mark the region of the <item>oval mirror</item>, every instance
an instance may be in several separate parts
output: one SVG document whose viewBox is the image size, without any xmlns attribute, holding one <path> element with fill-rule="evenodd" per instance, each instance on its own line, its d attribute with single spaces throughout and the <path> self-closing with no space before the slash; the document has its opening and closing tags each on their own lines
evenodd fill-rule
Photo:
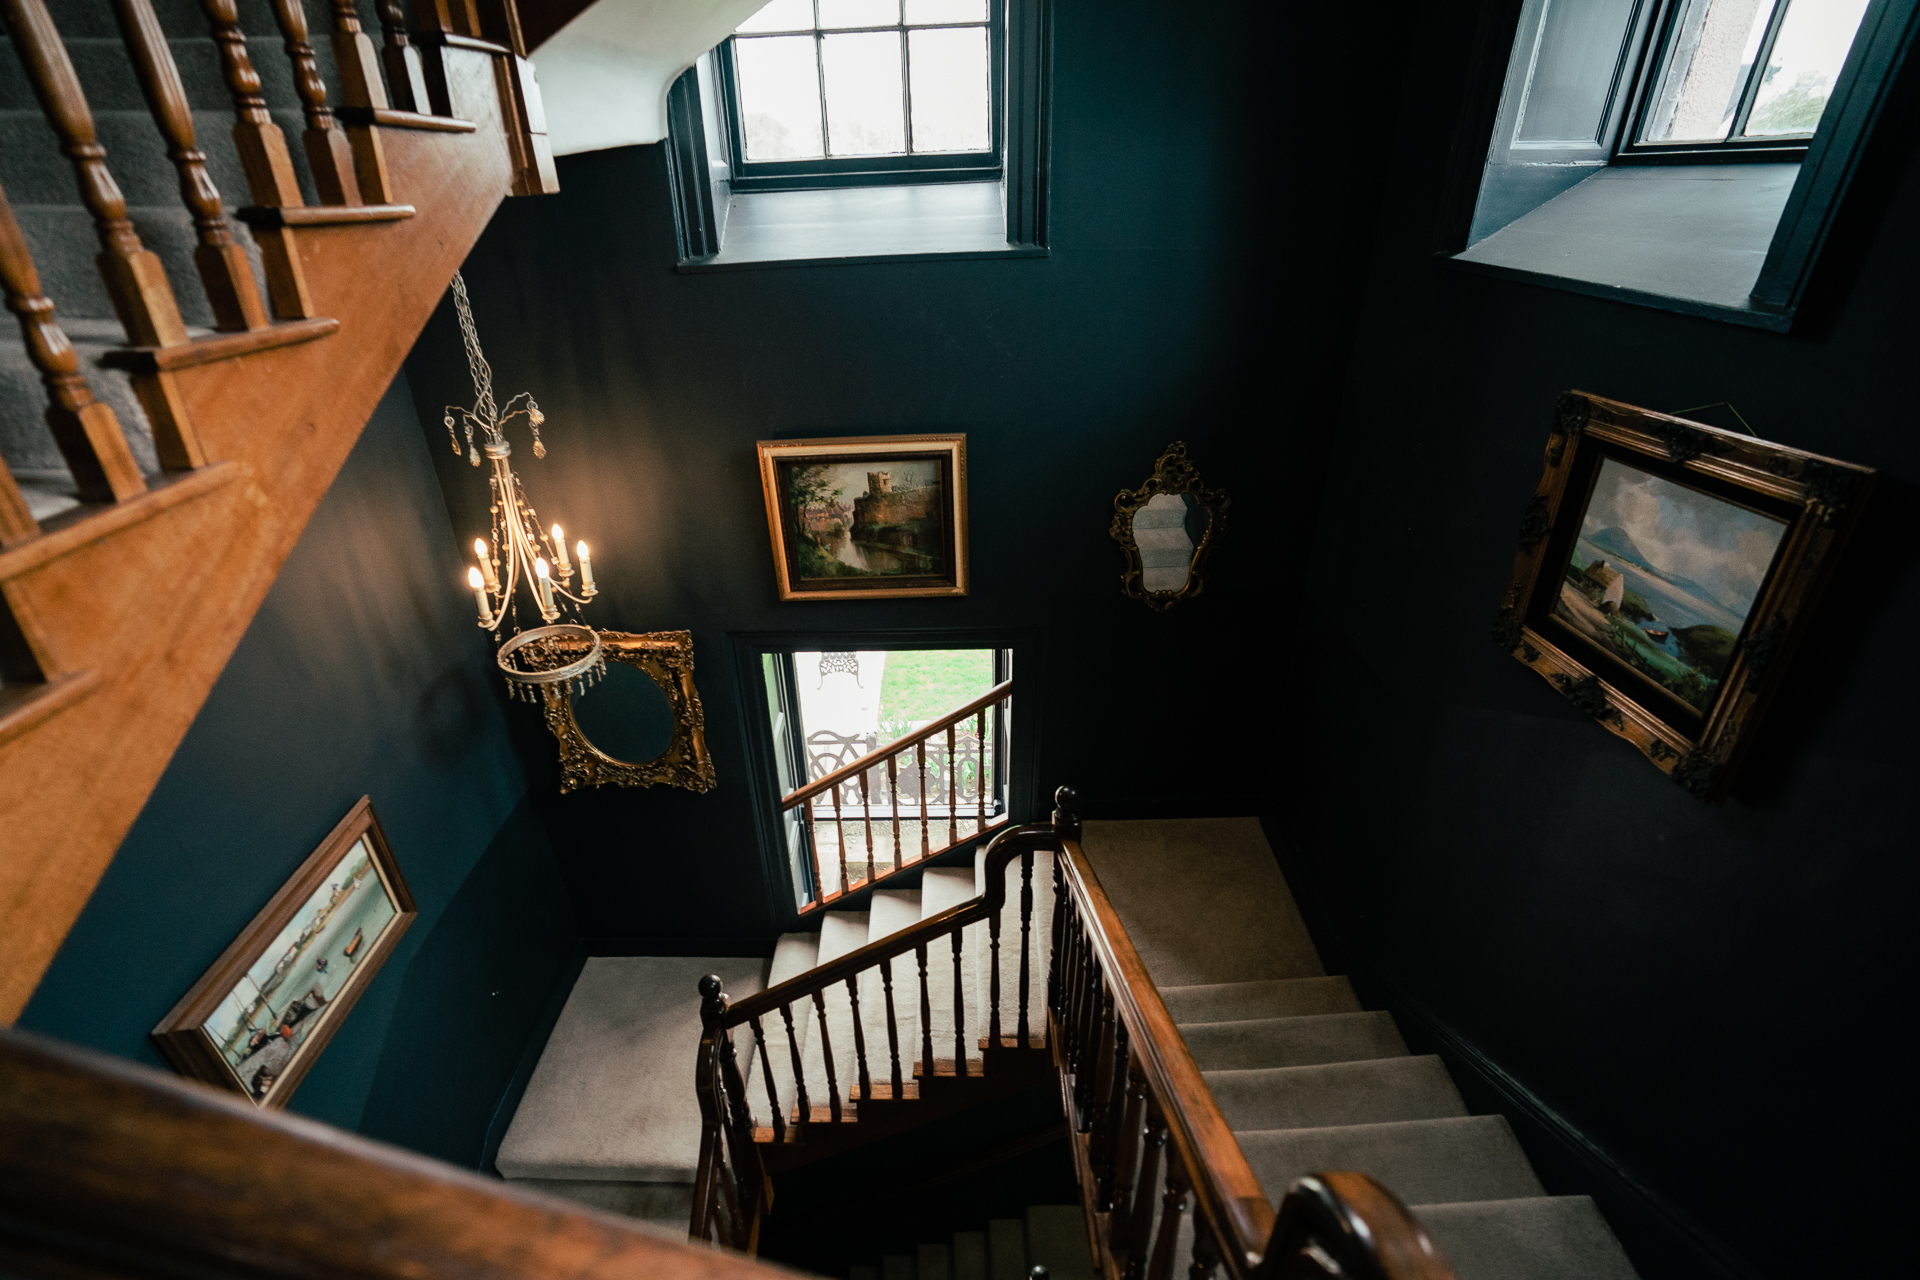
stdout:
<svg viewBox="0 0 1920 1280">
<path fill-rule="evenodd" d="M 673 739 L 675 727 L 673 707 L 654 679 L 636 667 L 618 662 L 609 662 L 602 680 L 585 694 L 575 694 L 570 701 L 574 720 L 588 741 L 603 754 L 623 763 L 652 762 L 666 751 Z"/>
<path fill-rule="evenodd" d="M 1188 457 L 1184 443 L 1175 442 L 1158 458 L 1153 472 L 1141 488 L 1117 494 L 1110 535 L 1119 542 L 1129 562 L 1122 578 L 1123 590 L 1157 610 L 1168 609 L 1175 600 L 1198 594 L 1204 585 L 1201 569 L 1205 557 L 1222 532 L 1228 500 L 1226 493 L 1205 487 Z"/>
</svg>

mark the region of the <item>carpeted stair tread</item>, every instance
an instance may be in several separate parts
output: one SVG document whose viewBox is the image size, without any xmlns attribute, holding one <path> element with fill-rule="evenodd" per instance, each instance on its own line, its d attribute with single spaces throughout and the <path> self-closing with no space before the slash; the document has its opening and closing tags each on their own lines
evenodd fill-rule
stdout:
<svg viewBox="0 0 1920 1280">
<path fill-rule="evenodd" d="M 633 1218 L 649 1230 L 668 1237 L 683 1240 L 687 1237 L 691 1216 L 694 1187 L 693 1183 L 652 1183 L 558 1179 L 513 1179 L 514 1185 L 531 1189 L 592 1208 Z"/>
<path fill-rule="evenodd" d="M 810 1104 L 825 1107 L 832 1091 L 845 1101 L 858 1081 L 852 1006 L 846 986 L 841 981 L 821 992 L 821 1006 L 825 1012 L 826 1036 L 824 1043 L 832 1051 L 834 1072 L 830 1083 L 823 1057 L 816 1049 L 802 1054 Z M 871 925 L 870 912 L 832 911 L 822 916 L 818 962 L 823 965 L 866 945 Z M 881 990 L 875 974 L 863 971 L 858 980 L 864 1034 Z M 809 1035 L 811 1043 L 822 1043 L 818 1008 L 809 1000 L 804 1008 L 794 1007 L 796 1021 L 804 1015 L 813 1025 Z M 868 1046 L 870 1070 L 874 1046 L 869 1039 Z"/>
<path fill-rule="evenodd" d="M 916 1247 L 916 1280 L 952 1280 L 951 1250 L 948 1245 L 936 1243 L 923 1243 Z"/>
<path fill-rule="evenodd" d="M 1389 1013 L 1363 1012 L 1178 1025 L 1197 1065 L 1204 1071 L 1301 1066 L 1402 1056 L 1408 1052 Z"/>
<path fill-rule="evenodd" d="M 768 961 L 760 957 L 596 957 L 587 961 L 550 1036 L 496 1157 L 497 1168 L 507 1178 L 550 1178 L 690 1184 L 697 1169 L 702 1116 L 687 1066 L 702 1034 L 697 981 L 706 973 L 719 973 L 735 999 L 761 990 Z"/>
<path fill-rule="evenodd" d="M 1030 1206 L 1025 1213 L 1026 1264 L 1029 1269 L 1035 1266 L 1046 1266 L 1051 1280 L 1093 1280 L 1094 1270 L 1088 1242 L 1087 1227 L 1081 1206 L 1076 1205 Z"/>
<path fill-rule="evenodd" d="M 955 968 L 950 940 L 942 939 L 928 945 L 928 989 L 931 1034 L 936 1058 L 953 1058 L 955 1038 Z M 921 878 L 923 920 L 975 898 L 976 872 L 973 866 L 928 868 Z M 978 1052 L 971 1047 L 987 1029 L 978 1011 L 977 956 L 986 947 L 985 923 L 963 930 L 963 947 L 959 975 L 963 1002 L 964 1031 L 970 1057 Z M 911 974 L 909 986 L 917 1003 L 917 959 L 910 957 L 896 969 L 896 982 Z"/>
<path fill-rule="evenodd" d="M 778 939 L 769 972 L 769 985 L 777 985 L 817 967 L 820 935 L 810 932 L 784 934 Z"/>
<path fill-rule="evenodd" d="M 1429 1055 L 1280 1068 L 1207 1071 L 1206 1081 L 1233 1131 L 1299 1129 L 1466 1116 L 1464 1103 L 1439 1058 Z"/>
<path fill-rule="evenodd" d="M 952 1280 L 988 1280 L 987 1253 L 987 1238 L 984 1232 L 963 1232 L 953 1233 L 951 1251 L 952 1261 Z"/>
<path fill-rule="evenodd" d="M 1025 1280 L 1029 1269 L 1026 1262 L 1025 1225 L 1021 1219 L 994 1219 L 989 1221 L 987 1229 L 989 1280 Z"/>
<path fill-rule="evenodd" d="M 1031 880 L 1033 903 L 1026 942 L 1028 963 L 1028 1027 L 1030 1039 L 1044 1036 L 1046 979 L 1053 908 L 1053 855 L 1047 851 L 1035 851 Z M 1018 1030 L 1019 980 L 1022 940 L 1020 924 L 1021 864 L 1016 858 L 1005 870 L 1006 899 L 1000 914 L 1000 1027 L 1003 1038 L 1014 1036 Z M 990 1013 L 992 952 L 983 926 L 970 930 L 967 944 L 975 953 L 976 1004 L 983 1017 Z M 985 847 L 975 857 L 975 894 L 984 895 L 986 888 Z M 983 1022 L 978 1030 L 984 1035 L 987 1025 Z"/>
<path fill-rule="evenodd" d="M 1574 1196 L 1424 1205 L 1415 1213 L 1460 1280 L 1637 1280 L 1637 1273 L 1590 1197 Z"/>
<path fill-rule="evenodd" d="M 1375 1178 L 1410 1205 L 1540 1197 L 1544 1191 L 1502 1116 L 1469 1116 L 1454 1118 L 1302 1129 L 1246 1131 L 1235 1134 L 1257 1177 L 1275 1204 L 1294 1180 L 1311 1172 L 1330 1170 L 1358 1171 Z"/>
<path fill-rule="evenodd" d="M 880 1267 L 856 1265 L 849 1268 L 849 1280 L 880 1280 L 881 1276 Z"/>
<path fill-rule="evenodd" d="M 874 892 L 870 904 L 869 942 L 878 941 L 917 924 L 922 917 L 922 895 L 920 890 L 882 889 Z"/>
<path fill-rule="evenodd" d="M 1158 987 L 1323 976 L 1325 970 L 1255 817 L 1137 821 L 1087 821 L 1081 847 Z"/>
<path fill-rule="evenodd" d="M 889 1255 L 882 1258 L 880 1268 L 881 1280 L 914 1280 L 915 1258 L 910 1255 Z"/>
<path fill-rule="evenodd" d="M 1363 1011 L 1347 977 L 1335 976 L 1160 988 L 1161 997 L 1176 1023 L 1221 1022 Z"/>
</svg>

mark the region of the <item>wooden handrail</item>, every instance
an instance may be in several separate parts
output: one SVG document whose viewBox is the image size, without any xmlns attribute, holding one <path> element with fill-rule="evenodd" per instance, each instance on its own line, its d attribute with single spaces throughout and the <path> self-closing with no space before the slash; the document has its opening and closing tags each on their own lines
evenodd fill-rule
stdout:
<svg viewBox="0 0 1920 1280">
<path fill-rule="evenodd" d="M 1311 1280 L 1337 1276 L 1344 1280 L 1457 1280 L 1409 1210 L 1382 1185 L 1365 1175 L 1348 1171 L 1310 1175 L 1294 1181 L 1283 1199 L 1268 1254 L 1270 1280 Z M 1328 1271 L 1316 1252 L 1333 1262 L 1340 1270 Z"/>
<path fill-rule="evenodd" d="M 1005 870 L 1014 858 L 1028 852 L 1055 846 L 1057 836 L 1051 824 L 1031 824 L 1002 830 L 988 846 L 986 860 L 986 890 L 983 895 L 958 904 L 894 934 L 850 952 L 777 985 L 732 1002 L 724 1013 L 723 1026 L 734 1027 L 830 988 L 888 960 L 950 935 L 954 930 L 998 914 L 1006 901 Z"/>
<path fill-rule="evenodd" d="M 1055 855 L 1076 903 L 1081 907 L 1094 951 L 1151 1089 L 1165 1114 L 1170 1138 L 1192 1174 L 1198 1206 L 1212 1225 L 1235 1275 L 1259 1267 L 1275 1223 L 1275 1213 L 1111 903 L 1075 839 L 1066 841 L 1064 860 Z"/>
<path fill-rule="evenodd" d="M 781 809 L 787 810 L 850 780 L 894 755 L 931 738 L 938 733 L 1011 695 L 1014 683 L 1011 679 L 994 687 L 980 697 L 910 733 L 789 793 L 781 802 Z"/>
<path fill-rule="evenodd" d="M 741 1256 L 662 1238 L 619 1216 L 580 1208 L 281 1112 L 263 1112 L 245 1099 L 31 1034 L 0 1030 L 0 1258 L 24 1275 L 176 1275 L 265 1277 L 274 1280 L 417 1280 L 427 1276 L 488 1280 L 769 1280 L 784 1273 Z"/>
</svg>

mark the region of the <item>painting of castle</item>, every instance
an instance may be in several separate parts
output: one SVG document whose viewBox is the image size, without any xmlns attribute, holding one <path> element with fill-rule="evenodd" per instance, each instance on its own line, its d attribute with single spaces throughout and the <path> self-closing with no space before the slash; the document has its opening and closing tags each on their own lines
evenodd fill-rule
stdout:
<svg viewBox="0 0 1920 1280">
<path fill-rule="evenodd" d="M 1609 458 L 1602 463 L 1565 568 L 1552 616 L 1560 625 L 1622 663 L 1635 674 L 1703 715 L 1710 710 L 1729 669 L 1748 617 L 1771 570 L 1786 525 L 1774 518 Z"/>
<path fill-rule="evenodd" d="M 868 460 L 784 465 L 784 486 L 799 537 L 795 556 L 800 581 L 938 576 L 947 572 L 946 494 L 938 458 L 922 459 L 889 459 L 886 470 L 874 469 Z"/>
</svg>

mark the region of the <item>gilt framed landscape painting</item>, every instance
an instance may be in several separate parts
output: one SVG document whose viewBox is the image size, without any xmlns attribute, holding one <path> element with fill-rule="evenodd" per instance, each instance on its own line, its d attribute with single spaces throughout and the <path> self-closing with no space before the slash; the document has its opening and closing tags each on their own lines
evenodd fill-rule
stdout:
<svg viewBox="0 0 1920 1280">
<path fill-rule="evenodd" d="M 757 448 L 780 600 L 965 596 L 969 586 L 965 436 L 956 434 L 758 442 Z"/>
<path fill-rule="evenodd" d="M 415 906 L 367 797 L 363 797 L 151 1034 L 157 1046 L 181 1074 L 247 1096 L 264 1108 L 282 1108 L 416 915 Z"/>
<path fill-rule="evenodd" d="M 1522 520 L 1512 579 L 1495 619 L 1494 640 L 1697 797 L 1714 803 L 1723 799 L 1794 646 L 1814 615 L 1819 594 L 1873 484 L 1873 470 L 1572 391 L 1560 400 L 1546 450 L 1544 473 Z"/>
</svg>

